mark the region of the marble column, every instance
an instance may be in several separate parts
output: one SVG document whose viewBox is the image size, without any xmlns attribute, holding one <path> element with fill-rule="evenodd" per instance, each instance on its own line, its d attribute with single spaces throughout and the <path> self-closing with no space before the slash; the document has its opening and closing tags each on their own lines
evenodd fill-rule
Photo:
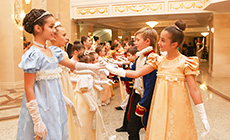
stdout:
<svg viewBox="0 0 230 140">
<path fill-rule="evenodd" d="M 127 36 L 130 40 L 131 38 L 131 31 L 123 30 L 122 33 L 122 40 L 124 40 Z"/>
<path fill-rule="evenodd" d="M 82 23 L 84 24 L 79 24 L 80 30 L 79 38 L 81 39 L 82 36 L 93 36 L 93 24 L 86 24 Z"/>
<path fill-rule="evenodd" d="M 229 74 L 230 66 L 230 43 L 230 14 L 225 14 L 217 13 L 219 14 L 214 14 L 213 19 L 214 34 L 213 35 L 213 61 L 211 75 L 214 77 L 230 77 L 230 72 Z"/>
<path fill-rule="evenodd" d="M 17 0 L 18 3 L 15 7 L 15 0 L 6 0 L 1 2 L 2 5 L 5 5 L 0 8 L 0 13 L 4 13 L 5 14 L 1 14 L 0 21 L 1 19 L 0 28 L 1 32 L 0 33 L 0 39 L 1 37 L 0 46 L 1 46 L 0 51 L 0 86 L 5 89 L 14 88 L 18 86 L 23 85 L 23 71 L 19 68 L 18 67 L 19 62 L 21 61 L 21 57 L 23 53 L 23 39 L 22 26 L 21 27 L 22 18 L 17 24 L 14 16 L 19 15 L 22 9 L 22 2 L 21 0 Z M 21 18 L 16 18 L 19 19 Z"/>
<path fill-rule="evenodd" d="M 118 29 L 112 29 L 112 44 L 114 40 L 117 39 L 118 39 Z"/>
</svg>

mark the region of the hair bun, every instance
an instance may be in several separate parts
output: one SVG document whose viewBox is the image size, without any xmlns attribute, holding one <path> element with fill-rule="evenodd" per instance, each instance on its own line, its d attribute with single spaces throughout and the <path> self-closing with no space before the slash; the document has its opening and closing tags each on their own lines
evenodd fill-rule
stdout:
<svg viewBox="0 0 230 140">
<path fill-rule="evenodd" d="M 186 28 L 186 23 L 185 23 L 181 20 L 177 20 L 175 23 L 175 24 L 180 30 L 184 31 Z"/>
<path fill-rule="evenodd" d="M 23 20 L 23 24 L 24 28 L 26 31 L 27 32 L 31 34 L 34 32 L 34 21 L 45 12 L 46 12 L 45 10 L 41 9 L 33 9 L 27 14 L 26 14 L 25 18 Z"/>
</svg>

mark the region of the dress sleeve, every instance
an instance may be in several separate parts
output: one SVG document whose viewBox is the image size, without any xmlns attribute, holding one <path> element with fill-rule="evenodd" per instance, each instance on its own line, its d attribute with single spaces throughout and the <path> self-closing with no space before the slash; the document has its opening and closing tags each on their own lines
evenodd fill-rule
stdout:
<svg viewBox="0 0 230 140">
<path fill-rule="evenodd" d="M 35 72 L 40 70 L 41 61 L 41 57 L 39 57 L 39 53 L 35 50 L 33 49 L 29 49 L 28 51 L 23 54 L 22 59 L 18 66 L 19 66 L 19 68 L 23 69 L 25 73 L 35 73 Z"/>
<path fill-rule="evenodd" d="M 151 53 L 148 57 L 147 64 L 151 65 L 154 69 L 158 69 L 159 62 L 159 58 L 158 57 L 160 56 L 155 53 Z"/>
<path fill-rule="evenodd" d="M 89 75 L 81 75 L 83 76 L 79 76 L 78 79 L 77 86 L 79 91 L 86 91 L 90 90 L 93 86 L 92 84 L 93 82 L 93 77 Z"/>
<path fill-rule="evenodd" d="M 64 58 L 64 54 L 63 56 L 64 51 L 58 47 L 54 46 L 51 46 L 50 48 L 51 50 L 54 54 L 58 60 L 58 62 L 61 62 Z"/>
<path fill-rule="evenodd" d="M 185 61 L 185 67 L 184 71 L 185 75 L 197 75 L 195 76 L 199 75 L 199 61 L 198 57 L 187 57 Z"/>
</svg>

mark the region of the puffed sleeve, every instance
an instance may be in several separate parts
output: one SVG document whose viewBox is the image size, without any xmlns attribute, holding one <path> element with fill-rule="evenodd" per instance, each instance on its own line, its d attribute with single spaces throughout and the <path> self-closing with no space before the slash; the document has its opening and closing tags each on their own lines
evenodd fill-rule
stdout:
<svg viewBox="0 0 230 140">
<path fill-rule="evenodd" d="M 64 54 L 63 56 L 64 51 L 58 47 L 54 46 L 51 46 L 50 49 L 54 54 L 58 60 L 58 62 L 61 62 L 64 58 Z"/>
<path fill-rule="evenodd" d="M 87 91 L 91 89 L 93 86 L 93 77 L 89 75 L 84 75 L 77 77 L 79 78 L 77 84 L 78 90 L 84 92 L 82 91 Z"/>
<path fill-rule="evenodd" d="M 147 64 L 151 65 L 154 69 L 158 69 L 159 61 L 159 55 L 155 53 L 151 53 L 148 57 Z"/>
<path fill-rule="evenodd" d="M 23 54 L 22 59 L 18 66 L 19 66 L 19 68 L 23 69 L 25 73 L 35 73 L 35 72 L 40 70 L 41 60 L 41 58 L 39 56 L 38 50 L 37 52 L 36 50 L 31 48 L 32 49 L 30 49 Z"/>
<path fill-rule="evenodd" d="M 185 75 L 197 75 L 195 76 L 199 75 L 199 61 L 198 57 L 187 57 L 185 61 L 185 67 L 184 71 Z"/>
</svg>

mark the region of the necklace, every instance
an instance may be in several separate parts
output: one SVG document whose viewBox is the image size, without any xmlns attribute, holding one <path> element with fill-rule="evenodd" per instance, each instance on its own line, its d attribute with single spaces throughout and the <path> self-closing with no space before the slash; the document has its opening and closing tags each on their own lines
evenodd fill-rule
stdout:
<svg viewBox="0 0 230 140">
<path fill-rule="evenodd" d="M 39 43 L 35 41 L 33 41 L 34 44 L 40 47 L 42 47 L 46 49 L 46 46 Z"/>
</svg>

